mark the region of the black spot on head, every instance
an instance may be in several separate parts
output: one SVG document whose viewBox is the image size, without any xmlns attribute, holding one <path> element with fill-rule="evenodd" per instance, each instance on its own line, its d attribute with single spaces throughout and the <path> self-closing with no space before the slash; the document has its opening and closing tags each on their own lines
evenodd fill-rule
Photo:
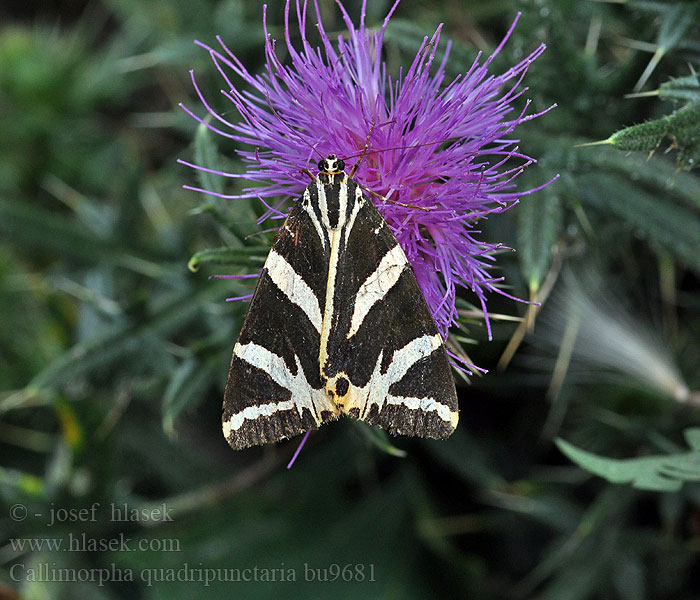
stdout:
<svg viewBox="0 0 700 600">
<path fill-rule="evenodd" d="M 335 387 L 336 392 L 341 398 L 347 394 L 349 387 L 349 382 L 345 377 L 341 377 L 337 379 Z"/>
<path fill-rule="evenodd" d="M 322 173 L 334 173 L 343 171 L 345 167 L 345 162 L 337 158 L 335 154 L 329 154 L 326 159 L 322 159 L 318 164 L 319 171 Z"/>
</svg>

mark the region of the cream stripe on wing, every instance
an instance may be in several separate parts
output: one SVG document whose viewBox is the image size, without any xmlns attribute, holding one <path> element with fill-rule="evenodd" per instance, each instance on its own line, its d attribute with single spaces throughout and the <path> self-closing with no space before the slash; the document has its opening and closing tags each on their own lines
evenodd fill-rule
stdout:
<svg viewBox="0 0 700 600">
<path fill-rule="evenodd" d="M 350 329 L 347 335 L 348 339 L 357 333 L 364 319 L 372 307 L 386 296 L 386 295 L 397 282 L 407 264 L 407 260 L 401 248 L 398 244 L 384 255 L 375 271 L 362 283 L 356 295 L 353 313 L 351 318 Z"/>
<path fill-rule="evenodd" d="M 430 355 L 434 351 L 442 346 L 443 341 L 440 335 L 436 333 L 433 335 L 425 335 L 414 339 L 400 349 L 395 351 L 386 373 L 383 377 L 386 381 L 386 390 L 385 395 L 391 385 L 400 381 L 414 364 L 420 360 Z"/>
<path fill-rule="evenodd" d="M 287 296 L 292 303 L 300 307 L 307 316 L 316 330 L 320 335 L 322 327 L 322 316 L 318 299 L 307 283 L 303 279 L 285 259 L 272 248 L 264 265 L 273 283 Z"/>
<path fill-rule="evenodd" d="M 294 400 L 288 400 L 275 403 L 271 403 L 246 407 L 243 411 L 236 413 L 227 421 L 223 423 L 223 429 L 224 437 L 228 438 L 233 431 L 237 431 L 243 424 L 246 419 L 250 420 L 254 420 L 262 416 L 270 416 L 279 411 L 294 409 L 295 405 Z"/>
<path fill-rule="evenodd" d="M 338 220 L 336 229 L 342 229 L 346 223 L 347 217 L 348 195 L 348 189 L 347 180 L 345 180 L 339 185 L 338 192 L 338 205 L 339 203 Z"/>
<path fill-rule="evenodd" d="M 453 428 L 456 427 L 459 417 L 458 411 L 453 411 L 446 405 L 432 398 L 399 397 L 387 394 L 389 389 L 394 383 L 401 381 L 411 367 L 421 359 L 429 356 L 442 345 L 443 341 L 439 333 L 432 336 L 427 335 L 414 339 L 402 348 L 394 352 L 391 363 L 384 376 L 379 373 L 382 357 L 381 353 L 370 381 L 366 387 L 369 388 L 365 410 L 360 412 L 363 417 L 367 415 L 372 404 L 376 404 L 379 412 L 385 404 L 402 405 L 411 410 L 435 411 L 442 420 L 451 424 Z"/>
<path fill-rule="evenodd" d="M 236 344 L 234 348 L 234 355 L 249 364 L 264 371 L 279 385 L 291 392 L 291 399 L 283 401 L 250 406 L 237 413 L 233 414 L 223 425 L 224 436 L 228 438 L 232 431 L 238 430 L 246 419 L 252 420 L 262 416 L 270 416 L 279 411 L 296 408 L 300 417 L 303 416 L 303 408 L 308 409 L 319 424 L 321 411 L 337 412 L 336 406 L 332 405 L 324 389 L 317 390 L 308 383 L 298 357 L 295 355 L 296 368 L 297 374 L 293 375 L 282 358 L 262 346 L 251 342 L 246 344 Z"/>
<path fill-rule="evenodd" d="M 388 395 L 386 399 L 386 404 L 402 406 L 412 410 L 419 410 L 423 412 L 435 411 L 442 420 L 451 423 L 453 427 L 456 427 L 458 420 L 458 412 L 452 410 L 446 405 L 432 398 L 425 397 L 423 398 L 395 396 Z"/>
<path fill-rule="evenodd" d="M 345 225 L 344 242 L 346 248 L 350 233 L 354 225 L 357 215 L 362 207 L 364 206 L 365 201 L 362 195 L 360 187 L 355 187 L 355 199 L 351 213 Z"/>
<path fill-rule="evenodd" d="M 324 227 L 328 230 L 330 230 L 330 225 L 328 211 L 328 207 L 324 184 L 319 180 L 317 178 L 316 184 L 318 196 L 318 202 L 319 210 L 321 217 L 321 222 Z"/>
<path fill-rule="evenodd" d="M 348 412 L 354 408 L 359 408 L 359 418 L 364 419 L 370 411 L 372 405 L 376 405 L 379 412 L 385 403 L 396 404 L 403 404 L 408 408 L 414 408 L 434 406 L 431 410 L 436 410 L 439 417 L 456 425 L 459 413 L 450 411 L 448 407 L 431 398 L 419 399 L 390 396 L 388 392 L 393 384 L 401 381 L 411 367 L 420 360 L 431 355 L 436 349 L 440 348 L 443 342 L 439 334 L 418 337 L 394 352 L 391 363 L 385 373 L 380 372 L 384 353 L 380 352 L 372 374 L 367 384 L 362 387 L 351 386 L 343 411 Z"/>
<path fill-rule="evenodd" d="M 311 220 L 318 235 L 325 251 L 326 247 L 326 241 L 322 227 L 311 201 L 311 197 L 308 187 L 303 194 L 304 203 L 304 207 L 306 212 Z"/>
</svg>

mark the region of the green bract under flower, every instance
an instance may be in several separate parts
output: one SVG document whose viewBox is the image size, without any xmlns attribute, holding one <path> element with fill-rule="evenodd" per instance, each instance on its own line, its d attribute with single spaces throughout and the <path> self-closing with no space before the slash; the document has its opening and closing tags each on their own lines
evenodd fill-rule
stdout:
<svg viewBox="0 0 700 600">
<path fill-rule="evenodd" d="M 338 1 L 348 31 L 333 42 L 323 28 L 316 0 L 314 14 L 321 40 L 320 48 L 307 41 L 308 2 L 296 3 L 296 19 L 301 35 L 301 49 L 291 43 L 290 2 L 285 10 L 285 40 L 290 64 L 281 64 L 263 18 L 267 71 L 253 76 L 218 37 L 219 49 L 196 42 L 208 51 L 225 84 L 222 94 L 236 107 L 241 120 L 229 120 L 212 109 L 191 75 L 198 95 L 212 119 L 204 120 L 186 108 L 187 112 L 214 132 L 252 148 L 236 150 L 248 167 L 244 174 L 219 173 L 223 176 L 246 178 L 259 184 L 229 198 L 297 199 L 309 181 L 298 170 L 330 153 L 345 157 L 360 155 L 369 137 L 369 150 L 354 178 L 391 202 L 373 199 L 405 251 L 443 338 L 457 319 L 455 303 L 458 286 L 474 292 L 486 317 L 487 292 L 504 293 L 496 286 L 501 279 L 488 274 L 499 245 L 482 241 L 475 226 L 479 220 L 510 208 L 525 192 L 516 190 L 516 177 L 534 160 L 518 152 L 511 134 L 519 123 L 539 115 L 527 115 L 528 102 L 516 113 L 512 103 L 522 94 L 521 81 L 531 63 L 545 50 L 542 44 L 518 64 L 500 75 L 489 74 L 489 67 L 516 25 L 487 60 L 478 56 L 467 72 L 448 83 L 444 81 L 450 43 L 440 65 L 435 60 L 441 27 L 423 41 L 411 65 L 394 77 L 387 73 L 382 57 L 383 40 L 389 19 L 400 2 L 395 2 L 379 31 L 366 28 L 364 3 L 358 29 Z"/>
</svg>

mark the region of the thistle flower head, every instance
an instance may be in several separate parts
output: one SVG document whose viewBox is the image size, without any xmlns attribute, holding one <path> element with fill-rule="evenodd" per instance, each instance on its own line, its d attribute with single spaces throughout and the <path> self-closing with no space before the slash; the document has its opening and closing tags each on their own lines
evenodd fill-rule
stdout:
<svg viewBox="0 0 700 600">
<path fill-rule="evenodd" d="M 528 102 L 516 113 L 512 103 L 524 92 L 520 84 L 529 66 L 545 48 L 540 46 L 515 66 L 497 76 L 488 71 L 516 23 L 489 59 L 478 55 L 467 72 L 445 83 L 445 66 L 449 53 L 449 42 L 441 62 L 435 61 L 441 27 L 423 40 L 410 66 L 391 76 L 381 56 L 386 27 L 400 0 L 395 2 L 378 31 L 366 28 L 364 0 L 358 28 L 338 0 L 347 31 L 332 41 L 323 27 L 317 2 L 297 1 L 293 26 L 299 28 L 301 43 L 293 45 L 289 0 L 285 9 L 285 43 L 288 61 L 278 57 L 276 43 L 269 34 L 263 9 L 266 67 L 262 74 L 252 74 L 218 37 L 219 48 L 197 43 L 208 51 L 225 84 L 222 94 L 233 104 L 241 118 L 234 121 L 217 113 L 200 91 L 192 74 L 193 85 L 210 116 L 205 121 L 186 108 L 188 113 L 220 135 L 252 148 L 236 150 L 247 167 L 245 174 L 220 173 L 229 177 L 242 177 L 257 183 L 233 198 L 277 199 L 276 209 L 286 200 L 299 198 L 308 181 L 299 169 L 331 153 L 343 158 L 357 157 L 368 148 L 354 178 L 373 193 L 372 198 L 406 253 L 443 338 L 457 319 L 455 303 L 458 286 L 471 290 L 483 308 L 487 324 L 486 299 L 489 292 L 503 293 L 490 271 L 495 251 L 502 246 L 479 239 L 478 221 L 512 206 L 525 191 L 516 190 L 515 177 L 534 160 L 520 153 L 510 135 L 518 124 L 537 115 L 526 115 Z M 310 19 L 317 23 L 320 46 L 313 45 L 306 37 Z M 274 217 L 273 207 L 264 216 Z"/>
</svg>

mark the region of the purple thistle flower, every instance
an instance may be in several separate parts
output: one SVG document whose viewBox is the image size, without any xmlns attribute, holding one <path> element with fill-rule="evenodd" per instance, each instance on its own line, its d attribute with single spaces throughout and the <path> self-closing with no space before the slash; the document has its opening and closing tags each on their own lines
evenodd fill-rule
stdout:
<svg viewBox="0 0 700 600">
<path fill-rule="evenodd" d="M 487 71 L 514 29 L 517 19 L 493 54 L 482 62 L 480 53 L 466 73 L 443 86 L 450 43 L 440 64 L 434 61 L 442 26 L 423 40 L 411 65 L 394 77 L 388 74 L 382 58 L 382 44 L 387 25 L 400 0 L 395 2 L 378 31 L 366 28 L 364 0 L 358 29 L 338 0 L 348 32 L 333 43 L 322 26 L 317 0 L 313 2 L 322 47 L 314 47 L 306 38 L 308 0 L 296 3 L 296 16 L 301 36 L 300 51 L 291 43 L 289 0 L 285 7 L 285 42 L 291 64 L 284 64 L 277 58 L 275 42 L 268 33 L 264 8 L 266 71 L 253 76 L 217 36 L 220 50 L 196 42 L 208 51 L 226 86 L 222 93 L 240 113 L 240 121 L 229 121 L 210 107 L 191 72 L 194 87 L 211 119 L 202 119 L 183 106 L 187 112 L 215 133 L 254 148 L 236 151 L 248 168 L 244 174 L 223 173 L 185 162 L 191 167 L 261 184 L 225 198 L 259 198 L 268 209 L 263 218 L 280 218 L 280 207 L 289 199 L 298 199 L 309 180 L 299 169 L 331 153 L 343 158 L 359 156 L 369 140 L 369 149 L 354 179 L 383 198 L 372 197 L 406 253 L 443 339 L 457 319 L 456 291 L 461 285 L 477 295 L 491 336 L 485 300 L 489 291 L 507 295 L 498 286 L 501 279 L 488 274 L 496 251 L 504 246 L 479 240 L 478 221 L 514 206 L 520 196 L 536 190 L 517 191 L 515 178 L 534 160 L 520 153 L 510 135 L 518 124 L 542 114 L 526 115 L 529 101 L 515 114 L 513 103 L 526 89 L 519 86 L 529 66 L 545 50 L 542 44 L 516 66 L 495 77 Z M 278 199 L 272 206 L 264 201 L 269 198 Z"/>
</svg>

